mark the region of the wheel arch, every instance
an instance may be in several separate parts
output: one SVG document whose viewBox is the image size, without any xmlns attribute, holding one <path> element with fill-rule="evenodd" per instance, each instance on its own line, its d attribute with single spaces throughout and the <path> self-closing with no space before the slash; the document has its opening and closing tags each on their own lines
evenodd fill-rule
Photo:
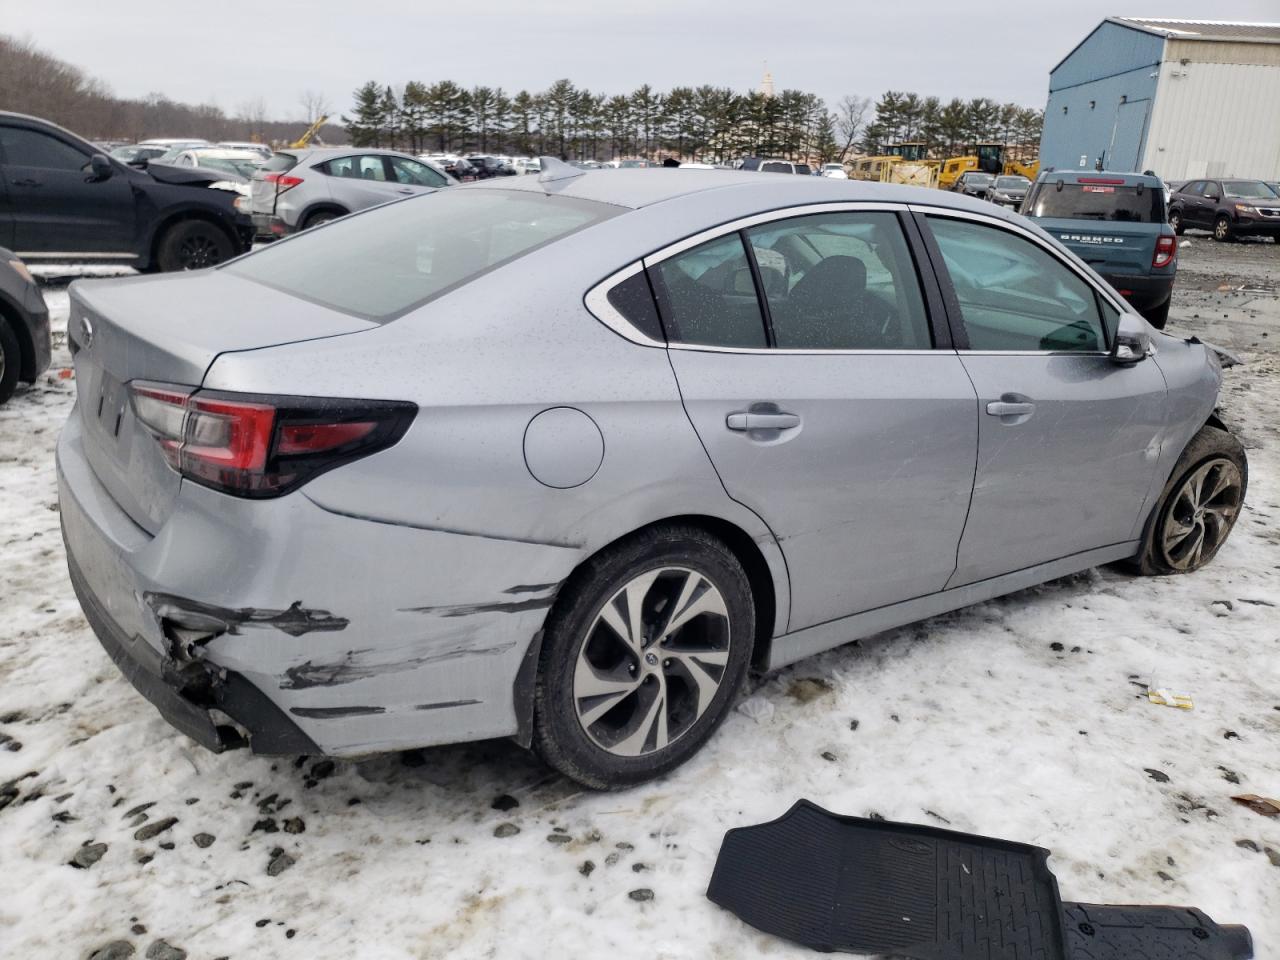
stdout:
<svg viewBox="0 0 1280 960">
<path fill-rule="evenodd" d="M 331 212 L 341 216 L 345 216 L 352 212 L 339 203 L 330 199 L 323 199 L 311 203 L 299 213 L 296 223 L 296 229 L 302 230 L 308 219 L 318 213 Z"/>
<path fill-rule="evenodd" d="M 227 237 L 237 255 L 245 251 L 245 247 L 234 228 L 227 223 L 218 213 L 198 207 L 185 207 L 165 214 L 153 226 L 147 247 L 147 267 L 153 267 L 157 264 L 160 245 L 168 231 L 181 222 L 195 220 L 206 222 L 216 227 Z"/>
</svg>

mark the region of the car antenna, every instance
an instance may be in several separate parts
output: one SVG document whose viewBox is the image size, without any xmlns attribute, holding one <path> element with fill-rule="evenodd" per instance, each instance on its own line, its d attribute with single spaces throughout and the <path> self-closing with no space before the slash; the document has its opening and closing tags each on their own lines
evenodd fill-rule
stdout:
<svg viewBox="0 0 1280 960">
<path fill-rule="evenodd" d="M 581 168 L 575 167 L 554 157 L 548 156 L 539 157 L 541 172 L 538 179 L 539 183 L 546 183 L 574 178 L 583 175 L 586 171 Z"/>
</svg>

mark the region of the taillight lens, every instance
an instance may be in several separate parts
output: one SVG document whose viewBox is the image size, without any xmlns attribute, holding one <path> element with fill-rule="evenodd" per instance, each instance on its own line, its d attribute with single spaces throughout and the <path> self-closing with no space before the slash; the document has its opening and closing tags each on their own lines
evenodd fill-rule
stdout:
<svg viewBox="0 0 1280 960">
<path fill-rule="evenodd" d="M 1174 259 L 1176 255 L 1176 238 L 1172 236 L 1160 236 L 1157 240 L 1155 251 L 1152 263 L 1152 268 L 1161 268 L 1169 265 Z"/>
<path fill-rule="evenodd" d="M 303 183 L 303 179 L 297 176 L 283 173 L 269 173 L 264 176 L 265 183 L 266 182 L 275 184 L 277 196 L 285 192 L 293 187 Z"/>
<path fill-rule="evenodd" d="M 414 403 L 252 395 L 190 390 L 184 387 L 135 381 L 130 386 L 134 414 L 158 442 L 166 461 L 185 478 L 232 495 L 251 498 L 275 497 L 289 492 L 324 471 L 394 445 L 404 434 L 417 410 Z"/>
</svg>

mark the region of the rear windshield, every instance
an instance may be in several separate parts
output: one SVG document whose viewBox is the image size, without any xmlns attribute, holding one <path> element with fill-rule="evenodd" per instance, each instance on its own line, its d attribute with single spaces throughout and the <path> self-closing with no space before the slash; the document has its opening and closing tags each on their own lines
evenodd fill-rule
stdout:
<svg viewBox="0 0 1280 960">
<path fill-rule="evenodd" d="M 258 168 L 265 172 L 283 172 L 291 169 L 297 164 L 298 160 L 295 155 L 286 153 L 275 153 Z"/>
<path fill-rule="evenodd" d="M 1019 177 L 999 177 L 995 183 L 996 189 L 1013 190 L 1025 189 L 1030 185 L 1030 181 L 1025 178 Z"/>
<path fill-rule="evenodd" d="M 1149 223 L 1163 222 L 1165 218 L 1164 192 L 1158 188 L 1144 187 L 1140 193 L 1137 185 L 1064 183 L 1046 182 L 1037 186 L 1028 207 L 1023 212 L 1035 217 Z"/>
<path fill-rule="evenodd" d="M 624 211 L 613 205 L 533 192 L 473 189 L 440 191 L 384 206 L 296 236 L 228 264 L 225 270 L 304 299 L 374 321 L 387 321 L 526 253 Z"/>
</svg>

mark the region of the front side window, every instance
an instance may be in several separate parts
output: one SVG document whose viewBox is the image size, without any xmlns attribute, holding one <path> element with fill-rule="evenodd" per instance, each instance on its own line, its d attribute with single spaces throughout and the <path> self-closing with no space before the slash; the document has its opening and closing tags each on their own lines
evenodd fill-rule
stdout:
<svg viewBox="0 0 1280 960">
<path fill-rule="evenodd" d="M 221 269 L 293 295 L 375 321 L 388 321 L 489 271 L 545 245 L 623 212 L 623 208 L 603 203 L 553 195 L 496 190 L 442 191 L 418 196 L 349 217 L 322 230 L 308 231 L 233 261 Z"/>
<path fill-rule="evenodd" d="M 712 346 L 762 348 L 767 346 L 767 336 L 746 250 L 739 234 L 735 233 L 706 242 L 663 261 L 655 269 L 656 289 L 669 339 L 675 342 Z"/>
<path fill-rule="evenodd" d="M 0 158 L 6 165 L 58 170 L 81 171 L 89 161 L 88 157 L 79 150 L 48 134 L 24 128 L 0 126 Z"/>
<path fill-rule="evenodd" d="M 787 349 L 929 349 L 931 345 L 928 320 L 910 252 L 896 215 L 890 212 L 850 212 L 801 216 L 750 228 L 747 233 L 767 300 L 775 346 Z"/>
<path fill-rule="evenodd" d="M 1106 350 L 1106 338 L 1094 290 L 1078 275 L 1036 243 L 998 227 L 963 220 L 932 216 L 928 217 L 958 299 L 970 349 L 985 351 L 1066 351 L 1097 352 Z"/>
<path fill-rule="evenodd" d="M 448 182 L 444 176 L 425 164 L 402 157 L 390 157 L 393 179 L 398 183 L 432 187 L 442 187 Z"/>
</svg>

